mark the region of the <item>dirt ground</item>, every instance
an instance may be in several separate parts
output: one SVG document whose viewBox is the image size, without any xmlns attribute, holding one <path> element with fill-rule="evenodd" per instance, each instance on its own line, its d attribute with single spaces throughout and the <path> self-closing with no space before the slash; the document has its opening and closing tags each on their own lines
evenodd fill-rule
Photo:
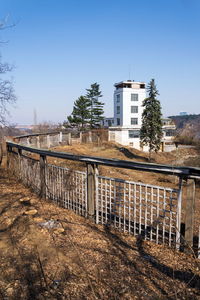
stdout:
<svg viewBox="0 0 200 300">
<path fill-rule="evenodd" d="M 129 235 L 122 234 L 110 228 L 94 224 L 92 220 L 88 220 L 75 214 L 71 211 L 60 208 L 46 200 L 37 198 L 31 191 L 13 179 L 8 177 L 5 169 L 0 168 L 0 175 L 0 280 L 0 299 L 105 299 L 200 299 L 200 261 L 189 255 L 161 246 L 135 238 Z"/>
</svg>

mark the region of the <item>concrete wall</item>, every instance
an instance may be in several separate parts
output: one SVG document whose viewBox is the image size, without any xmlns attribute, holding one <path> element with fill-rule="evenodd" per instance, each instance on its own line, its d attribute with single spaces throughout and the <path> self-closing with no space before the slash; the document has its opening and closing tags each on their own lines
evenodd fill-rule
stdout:
<svg viewBox="0 0 200 300">
<path fill-rule="evenodd" d="M 14 138 L 14 141 L 20 144 L 32 147 L 47 149 L 51 147 L 53 147 L 57 146 L 61 144 L 69 145 L 73 144 L 90 143 L 99 143 L 104 141 L 108 141 L 108 130 L 103 130 L 99 129 L 101 130 L 88 131 L 83 133 L 81 132 L 77 132 L 73 133 L 69 132 L 65 132 L 41 134 L 36 135 L 24 136 Z"/>
<path fill-rule="evenodd" d="M 149 148 L 150 147 L 146 146 L 141 147 L 140 142 L 140 138 L 130 138 L 129 135 L 129 130 L 132 130 L 132 128 L 114 127 L 116 128 L 109 128 L 109 141 L 113 141 L 125 146 L 129 146 L 142 151 L 147 152 L 148 152 Z M 176 149 L 175 145 L 173 142 L 173 137 L 164 137 L 162 140 L 162 142 L 161 151 L 168 152 L 172 151 Z"/>
</svg>

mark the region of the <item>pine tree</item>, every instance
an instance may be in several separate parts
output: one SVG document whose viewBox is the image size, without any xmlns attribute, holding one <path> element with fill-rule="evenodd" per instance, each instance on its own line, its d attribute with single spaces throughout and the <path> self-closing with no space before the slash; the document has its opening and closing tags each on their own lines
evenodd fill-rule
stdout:
<svg viewBox="0 0 200 300">
<path fill-rule="evenodd" d="M 72 113 L 69 117 L 68 115 L 68 120 L 70 124 L 76 126 L 81 127 L 81 129 L 83 129 L 85 125 L 89 123 L 90 119 L 90 110 L 89 112 L 90 105 L 90 101 L 84 96 L 80 96 L 74 103 L 74 105 Z"/>
<path fill-rule="evenodd" d="M 91 88 L 90 89 L 86 89 L 87 91 L 86 97 L 89 99 L 90 103 L 90 126 L 91 128 L 100 127 L 100 121 L 104 119 L 103 118 L 104 110 L 103 109 L 104 103 L 100 102 L 98 98 L 102 97 L 101 91 L 99 89 L 99 84 L 95 83 L 93 84 L 91 84 Z"/>
<path fill-rule="evenodd" d="M 151 159 L 151 155 L 152 151 L 153 151 L 157 152 L 160 148 L 161 141 L 163 134 L 162 129 L 161 112 L 161 108 L 160 101 L 156 99 L 156 96 L 159 95 L 158 91 L 156 88 L 155 81 L 156 80 L 152 79 L 149 84 L 147 90 L 149 94 L 149 97 L 144 100 L 143 105 L 144 108 L 142 116 L 142 126 L 140 132 L 141 145 L 148 145 L 149 147 L 149 159 Z"/>
</svg>

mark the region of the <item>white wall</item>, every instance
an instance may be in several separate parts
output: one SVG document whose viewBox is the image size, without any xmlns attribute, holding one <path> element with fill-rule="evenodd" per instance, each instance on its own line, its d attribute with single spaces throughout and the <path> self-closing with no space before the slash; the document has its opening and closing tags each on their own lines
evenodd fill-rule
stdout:
<svg viewBox="0 0 200 300">
<path fill-rule="evenodd" d="M 132 130 L 132 128 L 118 127 L 109 128 L 109 141 L 114 141 L 122 145 L 132 147 L 139 150 L 146 152 L 149 150 L 148 146 L 144 146 L 142 149 L 140 146 L 140 139 L 138 138 L 129 138 L 129 130 Z M 176 149 L 175 145 L 173 141 L 173 137 L 163 137 L 162 141 L 164 144 L 164 149 L 163 149 L 165 152 L 169 152 L 174 150 Z M 162 150 L 162 146 L 161 149 Z"/>
<path fill-rule="evenodd" d="M 121 124 L 120 122 L 120 126 L 133 128 L 140 128 L 142 123 L 142 115 L 143 109 L 142 105 L 143 101 L 146 97 L 146 91 L 145 89 L 133 88 L 121 88 L 114 91 L 114 126 L 117 126 L 117 118 L 120 118 Z M 131 94 L 138 94 L 138 101 L 131 101 Z M 131 113 L 131 106 L 138 106 L 138 113 Z M 138 118 L 138 125 L 131 125 L 131 118 Z M 120 96 L 120 103 L 117 103 L 117 97 L 118 93 Z M 117 106 L 120 106 L 120 114 L 117 114 Z"/>
</svg>

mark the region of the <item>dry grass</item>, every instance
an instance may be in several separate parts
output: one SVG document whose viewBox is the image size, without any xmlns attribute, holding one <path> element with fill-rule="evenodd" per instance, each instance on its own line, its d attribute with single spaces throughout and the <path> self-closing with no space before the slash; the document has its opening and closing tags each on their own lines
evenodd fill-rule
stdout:
<svg viewBox="0 0 200 300">
<path fill-rule="evenodd" d="M 143 152 L 132 148 L 126 147 L 125 148 L 118 144 L 109 142 L 104 142 L 99 146 L 96 144 L 87 144 L 67 146 L 61 146 L 52 148 L 52 150 L 62 152 L 66 152 L 76 154 L 109 158 L 113 158 L 123 160 L 129 160 L 139 162 L 148 162 L 148 153 Z M 145 183 L 154 184 L 158 184 L 162 182 L 164 186 L 169 186 L 174 187 L 176 183 L 175 179 L 171 176 L 150 173 L 148 172 L 141 172 L 130 170 L 105 167 L 100 166 L 99 168 L 100 174 L 111 177 L 115 177 L 129 180 L 140 181 Z M 152 163 L 169 164 L 173 166 L 183 165 L 183 162 L 193 157 L 199 157 L 199 153 L 197 149 L 192 148 L 190 149 L 179 149 L 178 152 L 174 151 L 166 153 L 159 152 L 152 155 Z M 85 170 L 85 164 L 72 161 L 63 160 L 54 158 L 49 158 L 49 162 L 59 165 L 77 169 L 80 170 Z"/>
<path fill-rule="evenodd" d="M 110 228 L 97 225 L 88 220 L 76 215 L 72 212 L 58 207 L 52 203 L 40 199 L 12 178 L 8 178 L 5 170 L 1 168 L 0 183 L 0 255 L 1 259 L 0 284 L 0 299 L 104 299 L 200 299 L 200 269 L 199 262 L 191 256 L 175 251 L 163 246 L 158 246 L 149 242 L 144 242 L 129 235 L 122 234 Z M 55 229 L 50 229 L 40 226 L 43 221 L 55 220 L 59 226 Z M 36 214 L 26 214 L 32 210 L 37 210 Z"/>
</svg>

